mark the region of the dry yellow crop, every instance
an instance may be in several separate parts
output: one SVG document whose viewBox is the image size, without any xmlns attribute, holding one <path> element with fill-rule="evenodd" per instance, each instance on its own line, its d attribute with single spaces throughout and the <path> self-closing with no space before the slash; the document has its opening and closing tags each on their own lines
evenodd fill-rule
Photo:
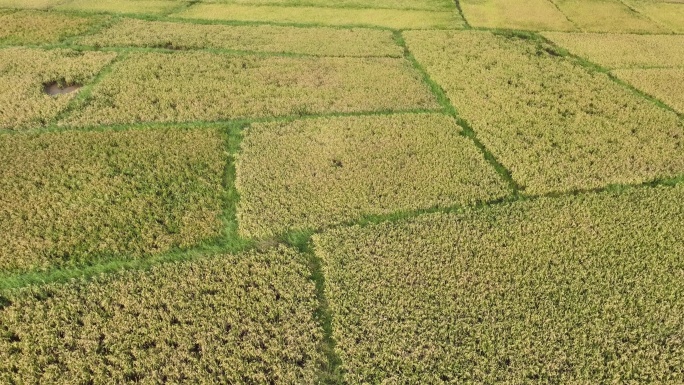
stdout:
<svg viewBox="0 0 684 385">
<path fill-rule="evenodd" d="M 619 0 L 553 0 L 562 12 L 583 31 L 592 32 L 625 32 L 630 33 L 637 32 L 644 33 L 665 32 L 664 30 L 647 18 L 634 11 L 629 8 Z"/>
<path fill-rule="evenodd" d="M 215 129 L 149 129 L 95 132 L 69 132 L 37 134 L 0 134 L 0 209 L 0 270 L 31 270 L 91 262 L 110 256 L 133 258 L 166 251 L 173 247 L 189 247 L 222 234 L 221 214 L 224 195 L 222 181 L 226 159 L 223 138 Z"/>
<path fill-rule="evenodd" d="M 631 84 L 637 88 L 660 100 L 681 113 L 684 113 L 684 68 L 656 68 L 652 69 L 629 69 L 612 71 L 617 77 Z"/>
<path fill-rule="evenodd" d="M 56 43 L 65 38 L 86 32 L 98 19 L 71 16 L 62 14 L 34 11 L 20 11 L 15 13 L 0 14 L 0 43 L 7 44 L 29 44 Z"/>
<path fill-rule="evenodd" d="M 259 5 L 276 5 L 299 6 L 315 6 L 345 8 L 376 8 L 399 9 L 441 10 L 456 10 L 454 2 L 447 0 L 206 0 L 202 3 L 225 3 L 236 4 Z"/>
<path fill-rule="evenodd" d="M 304 28 L 262 25 L 229 26 L 225 25 L 208 25 L 126 19 L 94 35 L 81 38 L 78 43 L 93 46 L 121 46 L 154 47 L 177 49 L 188 49 L 209 48 L 273 52 L 287 52 L 325 56 L 383 56 L 402 57 L 402 48 L 395 43 L 391 32 L 378 30 L 358 28 L 352 29 L 330 28 Z M 0 25 L 0 37 L 2 29 Z"/>
<path fill-rule="evenodd" d="M 459 135 L 460 131 L 453 118 L 439 114 L 400 114 L 394 115 L 307 119 L 291 122 L 254 124 L 247 130 L 237 162 L 236 186 L 239 193 L 238 218 L 241 234 L 251 237 L 266 237 L 280 234 L 292 229 L 314 228 L 355 219 L 364 215 L 381 214 L 459 204 L 465 205 L 500 198 L 507 194 L 506 185 L 471 141 Z"/>
<path fill-rule="evenodd" d="M 414 31 L 405 33 L 408 46 L 434 80 L 442 86 L 461 116 L 471 123 L 480 140 L 512 174 L 513 178 L 530 194 L 595 188 L 613 184 L 641 183 L 655 179 L 680 175 L 684 172 L 684 125 L 675 113 L 662 108 L 611 80 L 608 75 L 585 68 L 574 60 L 562 57 L 550 47 L 540 42 L 482 32 Z"/>
<path fill-rule="evenodd" d="M 19 48 L 9 48 L 0 50 L 0 128 L 17 130 L 32 127 L 42 126 L 53 121 L 67 106 L 76 93 L 51 96 L 44 92 L 45 85 L 53 82 L 57 82 L 64 85 L 85 84 L 92 80 L 95 75 L 117 55 L 115 53 L 93 52 L 80 52 L 68 50 L 46 50 Z"/>
<path fill-rule="evenodd" d="M 575 29 L 572 23 L 548 0 L 461 0 L 460 5 L 469 24 L 475 27 L 520 29 L 527 30 L 551 30 L 570 31 Z"/>
<path fill-rule="evenodd" d="M 192 262 L 158 265 L 147 271 L 131 271 L 96 277 L 90 282 L 80 280 L 62 284 L 52 284 L 4 293 L 0 307 L 0 383 L 93 384 L 154 383 L 233 384 L 315 384 L 316 370 L 322 359 L 318 348 L 324 333 L 313 317 L 317 304 L 314 283 L 310 280 L 305 257 L 290 249 L 281 247 L 267 252 L 217 256 Z"/>
<path fill-rule="evenodd" d="M 56 5 L 60 4 L 64 2 L 64 0 L 0 0 L 0 7 L 12 8 L 27 9 L 47 9 Z"/>
<path fill-rule="evenodd" d="M 349 384 L 543 384 L 684 383 L 684 281 L 682 277 L 684 270 L 684 185 L 671 188 L 641 188 L 618 194 L 606 193 L 520 202 L 456 214 L 431 214 L 403 222 L 341 228 L 314 236 L 314 251 L 322 258 L 326 295 L 332 315 L 332 332 Z"/>
<path fill-rule="evenodd" d="M 183 4 L 182 2 L 167 0 L 99 0 L 95 1 L 91 0 L 71 0 L 53 9 L 61 10 L 94 12 L 126 13 L 131 14 L 167 14 L 177 9 Z"/>
<path fill-rule="evenodd" d="M 371 9 L 312 7 L 261 6 L 235 4 L 222 4 L 200 3 L 172 16 L 184 18 L 216 20 L 226 20 L 289 23 L 323 25 L 362 26 L 376 26 L 388 28 L 400 29 L 459 28 L 463 26 L 463 22 L 456 10 L 439 12 L 415 10 Z"/>
<path fill-rule="evenodd" d="M 439 106 L 418 72 L 404 59 L 386 58 L 318 58 L 268 57 L 252 55 L 221 55 L 203 52 L 184 52 L 180 53 L 132 53 L 126 60 L 116 63 L 111 73 L 94 88 L 91 102 L 83 109 L 75 112 L 67 122 L 72 125 L 89 125 L 154 121 L 190 121 L 321 113 L 426 108 Z"/>
<path fill-rule="evenodd" d="M 632 0 L 622 0 L 627 4 L 631 6 L 642 14 L 665 28 L 677 33 L 684 33 L 684 3 L 675 0 L 669 1 Z"/>
<path fill-rule="evenodd" d="M 602 66 L 610 68 L 653 67 L 684 66 L 684 35 L 653 35 L 631 34 L 576 33 L 544 32 L 543 36 L 560 46 L 567 49 L 572 53 L 586 58 Z"/>
</svg>

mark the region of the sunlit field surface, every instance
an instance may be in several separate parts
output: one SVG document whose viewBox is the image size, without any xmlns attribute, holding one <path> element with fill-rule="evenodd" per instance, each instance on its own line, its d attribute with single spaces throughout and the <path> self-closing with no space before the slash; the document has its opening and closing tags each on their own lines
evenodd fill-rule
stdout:
<svg viewBox="0 0 684 385">
<path fill-rule="evenodd" d="M 677 0 L 0 0 L 0 384 L 609 384 L 684 384 L 684 1 Z"/>
</svg>

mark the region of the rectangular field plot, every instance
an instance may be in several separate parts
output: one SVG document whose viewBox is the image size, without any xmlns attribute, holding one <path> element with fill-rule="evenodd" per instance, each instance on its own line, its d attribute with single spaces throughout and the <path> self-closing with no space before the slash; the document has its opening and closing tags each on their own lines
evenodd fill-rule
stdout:
<svg viewBox="0 0 684 385">
<path fill-rule="evenodd" d="M 222 230 L 223 173 L 226 161 L 223 139 L 218 130 L 150 129 L 123 131 L 46 133 L 37 135 L 19 134 L 0 134 L 0 192 L 0 271 L 42 269 L 57 266 L 87 263 L 111 256 L 136 258 L 166 251 L 174 247 L 188 247 L 219 236 Z"/>
<path fill-rule="evenodd" d="M 583 31 L 592 32 L 622 32 L 633 33 L 638 32 L 642 33 L 667 32 L 646 17 L 637 13 L 629 8 L 619 0 L 553 0 L 562 12 Z"/>
<path fill-rule="evenodd" d="M 201 3 L 247 4 L 245 5 L 274 5 L 297 6 L 314 6 L 340 8 L 367 8 L 390 9 L 436 10 L 444 10 L 457 11 L 454 2 L 447 0 L 208 0 Z"/>
<path fill-rule="evenodd" d="M 461 214 L 430 214 L 403 222 L 341 228 L 314 236 L 314 250 L 323 262 L 326 295 L 332 316 L 332 331 L 347 383 L 354 384 L 466 384 L 524 384 L 684 383 L 684 343 L 684 281 L 681 276 L 684 269 L 684 186 L 672 188 L 637 189 L 621 194 L 595 194 L 558 198 L 547 198 L 493 207 Z"/>
<path fill-rule="evenodd" d="M 684 68 L 657 68 L 655 69 L 628 69 L 612 71 L 616 76 L 648 94 L 660 100 L 681 113 L 684 113 Z"/>
<path fill-rule="evenodd" d="M 81 38 L 78 43 L 91 46 L 126 46 L 183 49 L 213 48 L 220 49 L 274 52 L 287 52 L 326 56 L 383 56 L 402 57 L 402 48 L 395 43 L 391 32 L 371 29 L 305 28 L 262 25 L 231 26 L 225 25 L 208 25 L 126 19 L 95 35 Z"/>
<path fill-rule="evenodd" d="M 173 11 L 184 3 L 168 0 L 99 0 L 95 1 L 89 0 L 71 0 L 62 5 L 55 7 L 55 9 L 62 10 L 92 12 L 121 13 L 124 14 L 165 14 Z"/>
<path fill-rule="evenodd" d="M 64 284 L 51 284 L 0 293 L 0 375 L 5 383 L 96 384 L 126 383 L 261 384 L 315 384 L 316 371 L 323 359 L 318 349 L 324 333 L 313 317 L 318 304 L 305 257 L 290 249 L 278 248 L 267 252 L 217 256 L 192 262 L 158 265 L 147 271 L 126 271 L 107 276 L 101 275 L 90 281 L 77 280 Z"/>
<path fill-rule="evenodd" d="M 65 0 L 0 0 L 0 7 L 5 8 L 31 9 L 47 9 L 54 6 L 61 4 Z"/>
<path fill-rule="evenodd" d="M 19 11 L 5 14 L 0 13 L 0 44 L 29 44 L 56 43 L 64 38 L 80 34 L 85 32 L 98 20 L 89 18 L 71 16 L 60 14 L 35 11 Z"/>
<path fill-rule="evenodd" d="M 507 169 L 526 192 L 533 194 L 596 188 L 612 184 L 632 184 L 684 174 L 684 125 L 675 113 L 662 108 L 613 81 L 605 74 L 588 69 L 570 58 L 563 57 L 551 47 L 541 42 L 480 32 L 414 31 L 405 33 L 408 46 L 436 82 L 442 86 L 461 116 L 470 123 L 482 142 Z"/>
<path fill-rule="evenodd" d="M 335 8 L 317 7 L 256 6 L 236 4 L 203 4 L 195 5 L 172 16 L 197 19 L 247 21 L 342 26 L 374 26 L 397 29 L 426 29 L 435 28 L 450 29 L 463 27 L 463 22 L 456 10 L 440 12 L 413 10 Z"/>
<path fill-rule="evenodd" d="M 602 66 L 610 68 L 655 67 L 684 66 L 684 35 L 654 35 L 630 34 L 571 33 L 544 32 L 543 36 L 576 55 L 584 57 Z"/>
<path fill-rule="evenodd" d="M 8 129 L 17 130 L 42 126 L 51 122 L 64 110 L 78 91 L 53 96 L 46 93 L 46 88 L 84 85 L 91 81 L 96 74 L 115 57 L 116 53 L 92 52 L 80 52 L 69 50 L 46 50 L 19 48 L 8 48 L 0 50 L 0 129 Z"/>
<path fill-rule="evenodd" d="M 475 27 L 520 29 L 525 30 L 551 30 L 570 31 L 575 29 L 572 23 L 548 0 L 461 0 L 460 4 L 465 18 L 469 24 Z"/>
<path fill-rule="evenodd" d="M 247 130 L 237 162 L 236 186 L 239 193 L 238 218 L 241 234 L 252 237 L 263 237 L 281 234 L 288 230 L 312 228 L 353 220 L 362 216 L 461 204 L 465 205 L 500 198 L 508 194 L 506 185 L 471 141 L 459 135 L 460 129 L 451 117 L 439 114 L 400 114 L 387 116 L 346 117 L 299 120 L 294 122 L 254 124 Z"/>
<path fill-rule="evenodd" d="M 680 1 L 660 1 L 638 0 L 624 0 L 625 3 L 631 6 L 639 12 L 652 20 L 673 32 L 680 33 L 684 33 L 684 4 Z"/>
<path fill-rule="evenodd" d="M 406 60 L 390 58 L 307 58 L 220 55 L 203 52 L 182 53 L 133 53 L 125 60 L 117 63 L 110 74 L 93 89 L 90 102 L 84 109 L 75 112 L 66 124 L 88 125 L 160 121 L 164 122 L 297 115 L 321 113 L 427 108 L 439 107 L 434 97 L 419 75 Z"/>
</svg>

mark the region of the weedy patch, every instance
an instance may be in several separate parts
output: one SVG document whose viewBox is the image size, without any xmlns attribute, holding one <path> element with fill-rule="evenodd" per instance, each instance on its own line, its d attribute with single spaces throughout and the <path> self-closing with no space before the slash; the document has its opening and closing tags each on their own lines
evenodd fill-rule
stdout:
<svg viewBox="0 0 684 385">
<path fill-rule="evenodd" d="M 91 18 L 77 17 L 55 13 L 51 13 L 35 11 L 20 11 L 6 14 L 0 14 L 0 43 L 5 44 L 43 44 L 56 43 L 67 37 L 77 35 L 85 32 L 99 19 Z"/>
<path fill-rule="evenodd" d="M 330 0 L 210 0 L 201 2 L 206 3 L 222 3 L 260 5 L 275 5 L 273 4 L 292 6 L 317 6 L 328 7 L 351 8 L 377 8 L 400 9 L 442 10 L 455 10 L 454 2 L 447 0 L 336 0 L 331 2 Z"/>
<path fill-rule="evenodd" d="M 634 189 L 621 194 L 607 193 L 519 202 L 460 214 L 431 214 L 402 222 L 336 229 L 313 237 L 316 254 L 322 258 L 326 280 L 325 291 L 332 314 L 332 331 L 348 383 L 609 383 L 614 382 L 681 383 L 684 379 L 681 359 L 684 355 L 684 281 L 684 243 L 684 188 L 680 185 L 674 188 Z"/>
<path fill-rule="evenodd" d="M 481 141 L 508 170 L 526 192 L 533 194 L 596 188 L 612 184 L 631 184 L 680 175 L 684 172 L 684 125 L 675 113 L 662 108 L 611 80 L 608 75 L 585 68 L 574 60 L 549 53 L 547 47 L 538 42 L 504 37 L 481 32 L 413 31 L 405 33 L 408 45 L 419 62 L 423 63 L 431 77 L 442 86 L 461 116 L 469 122 Z"/>
<path fill-rule="evenodd" d="M 573 53 L 608 68 L 657 67 L 684 66 L 684 35 L 658 35 L 624 34 L 584 33 L 571 33 L 543 32 L 543 36 Z"/>
<path fill-rule="evenodd" d="M 660 100 L 681 113 L 684 113 L 684 68 L 657 68 L 653 69 L 626 69 L 612 71 L 617 77 L 631 84 L 637 88 Z"/>
<path fill-rule="evenodd" d="M 392 32 L 368 29 L 314 28 L 304 28 L 262 25 L 246 25 L 238 26 L 193 24 L 126 19 L 95 35 L 81 38 L 79 44 L 94 46 L 125 46 L 185 49 L 209 48 L 273 52 L 286 52 L 326 56 L 383 56 L 402 57 L 402 48 L 394 43 Z"/>
<path fill-rule="evenodd" d="M 525 30 L 551 30 L 570 31 L 575 29 L 572 23 L 548 0 L 461 0 L 459 2 L 465 17 L 469 24 L 475 27 L 520 29 Z"/>
<path fill-rule="evenodd" d="M 135 258 L 167 251 L 173 247 L 188 247 L 221 234 L 222 226 L 223 172 L 227 160 L 221 135 L 216 130 L 165 128 L 121 131 L 48 133 L 36 135 L 20 134 L 0 136 L 0 190 L 0 271 L 42 269 L 88 263 L 113 256 Z"/>
<path fill-rule="evenodd" d="M 116 53 L 94 52 L 80 52 L 69 50 L 46 50 L 19 48 L 9 48 L 0 50 L 0 107 L 0 128 L 16 130 L 43 126 L 54 121 L 57 116 L 66 109 L 74 94 L 70 94 L 53 97 L 45 93 L 45 85 L 55 83 L 62 87 L 77 84 L 86 84 L 91 81 L 96 74 L 115 57 Z"/>
<path fill-rule="evenodd" d="M 259 6 L 236 4 L 220 4 L 200 3 L 172 16 L 199 19 L 289 23 L 323 25 L 352 26 L 374 26 L 397 29 L 457 28 L 463 26 L 463 22 L 456 10 L 440 12 L 413 10 L 333 8 L 323 7 L 292 7 L 263 5 Z"/>
<path fill-rule="evenodd" d="M 72 0 L 53 8 L 59 10 L 81 11 L 88 12 L 101 12 L 131 14 L 165 14 L 171 12 L 180 6 L 181 2 L 165 0 L 100 0 L 96 1 L 86 0 Z"/>
<path fill-rule="evenodd" d="M 623 0 L 626 4 L 631 6 L 642 14 L 673 32 L 680 33 L 684 33 L 684 6 L 681 2 L 675 1 L 663 1 L 641 0 Z"/>
<path fill-rule="evenodd" d="M 664 30 L 644 16 L 637 13 L 632 10 L 619 0 L 553 0 L 562 12 L 583 31 L 592 32 L 623 32 L 632 33 L 636 32 L 643 33 L 665 32 Z"/>
<path fill-rule="evenodd" d="M 111 74 L 94 87 L 89 104 L 84 108 L 74 112 L 65 123 L 71 125 L 88 125 L 158 121 L 162 122 L 224 119 L 314 114 L 328 112 L 343 112 L 410 109 L 438 107 L 437 103 L 417 71 L 404 59 L 384 58 L 307 58 L 220 55 L 203 52 L 168 53 L 131 53 L 126 60 L 114 64 Z"/>
<path fill-rule="evenodd" d="M 92 282 L 74 281 L 64 285 L 52 284 L 7 293 L 9 303 L 0 312 L 0 378 L 4 382 L 47 382 L 55 384 L 92 383 L 153 383 L 172 382 L 213 383 L 311 384 L 315 383 L 316 367 L 323 358 L 318 349 L 324 334 L 313 315 L 318 304 L 304 255 L 283 247 L 268 252 L 218 256 L 194 262 L 158 265 L 147 271 L 131 271 L 96 277 Z"/>
<path fill-rule="evenodd" d="M 488 164 L 473 143 L 459 134 L 461 130 L 452 117 L 439 114 L 400 114 L 394 115 L 308 119 L 290 122 L 254 124 L 247 130 L 236 165 L 237 172 L 236 185 L 241 197 L 238 207 L 238 220 L 241 233 L 246 236 L 261 237 L 277 235 L 293 229 L 298 230 L 343 222 L 367 215 L 376 215 L 460 204 L 467 205 L 504 197 L 508 192 L 505 183 Z"/>
</svg>

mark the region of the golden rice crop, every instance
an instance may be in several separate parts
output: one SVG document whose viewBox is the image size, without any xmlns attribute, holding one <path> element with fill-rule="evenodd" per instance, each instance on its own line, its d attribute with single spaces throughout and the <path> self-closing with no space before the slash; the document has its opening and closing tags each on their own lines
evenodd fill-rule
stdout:
<svg viewBox="0 0 684 385">
<path fill-rule="evenodd" d="M 157 129 L 142 130 L 0 135 L 0 223 L 0 270 L 21 270 L 42 269 L 54 266 L 86 263 L 110 256 L 135 258 L 166 251 L 173 247 L 187 247 L 220 235 L 222 228 L 221 216 L 223 195 L 222 180 L 226 159 L 222 136 L 215 130 Z"/>
<path fill-rule="evenodd" d="M 463 11 L 465 19 L 474 27 L 498 28 L 504 28 L 530 30 L 552 30 L 569 31 L 575 29 L 571 22 L 548 0 L 460 0 L 460 5 Z"/>
<path fill-rule="evenodd" d="M 332 0 L 237 0 L 207 0 L 202 3 L 225 3 L 255 5 L 275 5 L 300 6 L 315 6 L 328 7 L 351 8 L 376 8 L 399 9 L 441 10 L 455 10 L 455 4 L 448 0 Z"/>
<path fill-rule="evenodd" d="M 471 204 L 503 197 L 507 194 L 506 185 L 471 141 L 459 135 L 460 129 L 451 117 L 439 114 L 399 114 L 395 115 L 326 118 L 270 123 L 254 124 L 246 132 L 236 164 L 236 186 L 239 193 L 238 218 L 241 234 L 252 237 L 272 236 L 294 229 L 314 228 L 346 221 L 370 214 L 381 214 L 459 204 Z"/>
<path fill-rule="evenodd" d="M 125 60 L 115 64 L 111 73 L 93 89 L 91 102 L 83 109 L 75 112 L 67 123 L 73 125 L 86 125 L 154 121 L 188 121 L 319 113 L 423 108 L 438 107 L 435 99 L 419 75 L 406 60 L 391 58 L 307 58 L 222 55 L 202 52 L 168 53 L 133 53 Z"/>
<path fill-rule="evenodd" d="M 59 4 L 63 2 L 63 0 L 0 0 L 0 7 L 12 8 L 27 9 L 46 9 L 54 6 Z"/>
<path fill-rule="evenodd" d="M 629 69 L 617 70 L 613 72 L 618 78 L 622 79 L 647 93 L 653 96 L 680 112 L 684 114 L 684 68 L 655 68 L 653 69 Z"/>
<path fill-rule="evenodd" d="M 402 222 L 336 229 L 314 237 L 314 250 L 323 260 L 325 291 L 332 315 L 332 331 L 348 383 L 493 384 L 553 383 L 562 384 L 653 383 L 684 383 L 684 281 L 682 277 L 684 270 L 684 186 L 636 189 L 622 194 L 606 193 L 520 202 L 457 214 L 431 214 Z"/>
<path fill-rule="evenodd" d="M 33 11 L 20 11 L 6 14 L 0 14 L 0 43 L 7 44 L 29 44 L 56 43 L 67 37 L 77 35 L 86 32 L 96 19 L 71 16 L 62 14 Z"/>
<path fill-rule="evenodd" d="M 610 68 L 655 67 L 679 66 L 684 65 L 684 35 L 659 35 L 625 34 L 579 33 L 544 32 L 543 36 L 573 53 L 586 58 L 602 66 Z"/>
<path fill-rule="evenodd" d="M 592 32 L 638 32 L 642 33 L 665 32 L 664 30 L 647 18 L 635 12 L 629 8 L 619 0 L 553 0 L 562 12 L 583 31 Z"/>
<path fill-rule="evenodd" d="M 398 29 L 460 28 L 464 23 L 456 10 L 442 12 L 414 10 L 333 8 L 323 7 L 290 7 L 280 6 L 200 3 L 172 16 L 199 19 L 291 23 L 320 25 L 363 26 L 375 26 Z"/>
<path fill-rule="evenodd" d="M 675 0 L 669 1 L 657 1 L 631 0 L 622 0 L 627 4 L 631 6 L 645 16 L 673 32 L 680 33 L 684 33 L 684 4 Z"/>
<path fill-rule="evenodd" d="M 318 350 L 323 332 L 313 317 L 317 304 L 314 285 L 309 276 L 305 257 L 290 249 L 278 248 L 267 252 L 219 256 L 187 263 L 157 265 L 149 271 L 128 271 L 109 276 L 101 275 L 88 282 L 77 280 L 64 284 L 52 284 L 5 293 L 4 308 L 0 308 L 0 381 L 4 383 L 97 384 L 152 383 L 239 384 L 313 384 L 321 355 Z"/>
<path fill-rule="evenodd" d="M 194 24 L 126 19 L 97 34 L 81 38 L 78 43 L 93 46 L 120 46 L 157 47 L 177 49 L 211 48 L 272 52 L 287 52 L 327 56 L 383 56 L 402 57 L 402 48 L 395 44 L 391 31 L 386 31 L 358 28 L 352 29 L 330 28 L 304 28 L 263 25 L 249 25 L 235 26 Z"/>
<path fill-rule="evenodd" d="M 44 91 L 44 85 L 53 82 L 58 82 L 65 85 L 85 84 L 92 80 L 95 75 L 117 55 L 115 53 L 95 52 L 80 52 L 69 50 L 46 50 L 19 48 L 0 49 L 0 129 L 20 129 L 41 126 L 53 121 L 67 106 L 70 100 L 74 97 L 75 93 L 52 96 L 47 95 Z"/>
<path fill-rule="evenodd" d="M 72 0 L 53 8 L 59 10 L 94 12 L 128 13 L 131 14 L 166 14 L 173 11 L 184 3 L 167 0 L 99 0 L 95 1 L 89 0 Z"/>
<path fill-rule="evenodd" d="M 585 68 L 572 59 L 561 57 L 551 47 L 539 42 L 482 32 L 412 31 L 405 34 L 409 47 L 435 81 L 441 85 L 462 117 L 470 122 L 482 142 L 512 174 L 513 178 L 528 192 L 533 194 L 595 188 L 612 184 L 632 184 L 684 173 L 684 125 L 675 113 L 666 110 L 611 80 L 608 75 Z"/>
</svg>

